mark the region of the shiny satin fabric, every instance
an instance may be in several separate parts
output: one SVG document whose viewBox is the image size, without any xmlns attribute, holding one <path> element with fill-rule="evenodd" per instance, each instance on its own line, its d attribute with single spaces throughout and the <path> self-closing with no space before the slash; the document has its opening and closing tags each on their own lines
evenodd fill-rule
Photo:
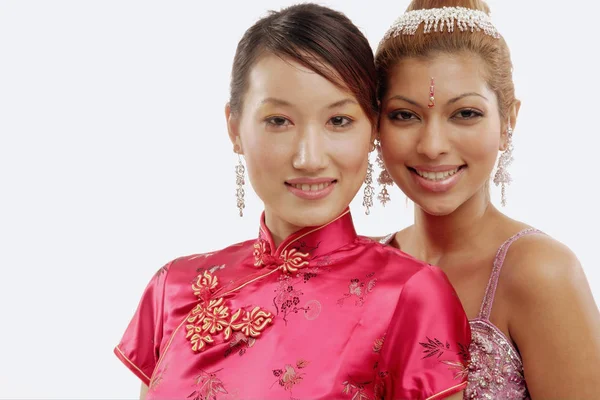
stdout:
<svg viewBox="0 0 600 400">
<path fill-rule="evenodd" d="M 115 353 L 149 388 L 147 399 L 375 399 L 441 399 L 465 388 L 470 328 L 460 302 L 444 274 L 439 270 L 390 247 L 356 235 L 348 210 L 337 219 L 322 227 L 304 229 L 292 235 L 276 248 L 263 221 L 258 239 L 234 245 L 214 253 L 178 258 L 160 269 L 151 280 Z"/>
</svg>

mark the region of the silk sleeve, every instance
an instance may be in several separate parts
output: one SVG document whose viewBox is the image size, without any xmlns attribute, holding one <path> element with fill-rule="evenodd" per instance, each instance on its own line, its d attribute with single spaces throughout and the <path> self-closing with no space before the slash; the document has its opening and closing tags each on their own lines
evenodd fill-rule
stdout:
<svg viewBox="0 0 600 400">
<path fill-rule="evenodd" d="M 151 377 L 159 357 L 159 350 L 162 338 L 164 298 L 165 283 L 170 263 L 158 270 L 146 287 L 140 300 L 137 309 L 128 325 L 120 342 L 114 349 L 115 355 L 137 376 L 141 379 L 144 384 L 149 385 Z"/>
<path fill-rule="evenodd" d="M 446 276 L 439 268 L 428 266 L 411 277 L 403 289 L 382 348 L 382 357 L 379 369 L 382 376 L 387 399 L 441 399 L 464 390 L 467 383 L 466 368 L 470 338 L 470 327 L 461 303 Z"/>
</svg>

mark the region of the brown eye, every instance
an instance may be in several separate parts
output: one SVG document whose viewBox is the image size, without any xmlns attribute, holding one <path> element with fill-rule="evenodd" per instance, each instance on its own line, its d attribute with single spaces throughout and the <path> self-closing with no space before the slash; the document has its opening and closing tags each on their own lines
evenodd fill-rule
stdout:
<svg viewBox="0 0 600 400">
<path fill-rule="evenodd" d="M 414 113 L 404 110 L 399 110 L 391 113 L 390 113 L 388 117 L 393 120 L 402 121 L 409 121 L 413 119 L 418 119 L 416 115 Z"/>
<path fill-rule="evenodd" d="M 283 117 L 279 116 L 274 116 L 276 117 L 271 117 L 267 119 L 266 120 L 267 125 L 275 126 L 276 127 L 281 127 L 286 126 L 291 123 L 290 122 L 289 120 Z"/>
<path fill-rule="evenodd" d="M 350 118 L 343 116 L 333 116 L 329 121 L 330 124 L 336 127 L 344 127 L 349 126 L 353 122 Z"/>
<path fill-rule="evenodd" d="M 476 110 L 470 109 L 465 109 L 457 112 L 454 116 L 456 118 L 460 119 L 464 119 L 466 120 L 481 117 L 484 115 L 482 113 Z"/>
</svg>

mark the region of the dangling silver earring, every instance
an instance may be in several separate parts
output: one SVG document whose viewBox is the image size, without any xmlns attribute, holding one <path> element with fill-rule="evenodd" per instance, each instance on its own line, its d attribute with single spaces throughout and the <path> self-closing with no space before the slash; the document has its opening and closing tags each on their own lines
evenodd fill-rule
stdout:
<svg viewBox="0 0 600 400">
<path fill-rule="evenodd" d="M 508 167 L 513 161 L 513 157 L 512 153 L 514 148 L 513 149 L 512 138 L 513 130 L 511 126 L 509 121 L 507 129 L 507 147 L 501 155 L 498 161 L 497 171 L 496 172 L 493 181 L 496 186 L 501 185 L 501 202 L 502 206 L 506 206 L 506 186 L 512 182 L 512 179 L 508 171 Z"/>
<path fill-rule="evenodd" d="M 369 155 L 368 158 L 367 173 L 365 179 L 365 187 L 363 197 L 363 205 L 365 208 L 365 214 L 368 215 L 370 214 L 370 208 L 373 207 L 373 201 L 374 187 L 372 186 L 373 182 L 372 176 L 373 172 L 373 166 L 370 160 Z"/>
<path fill-rule="evenodd" d="M 245 183 L 245 169 L 240 155 L 238 151 L 238 163 L 235 168 L 236 176 L 236 183 L 237 187 L 236 192 L 237 203 L 237 207 L 239 211 L 239 216 L 243 218 L 243 210 L 245 207 L 244 195 L 245 195 L 244 187 Z M 236 147 L 237 150 L 237 144 Z"/>
<path fill-rule="evenodd" d="M 386 168 L 383 161 L 380 141 L 377 141 L 375 145 L 377 152 L 377 156 L 376 161 L 381 171 L 378 177 L 378 184 L 382 186 L 382 188 L 378 196 L 378 199 L 385 208 L 386 203 L 392 200 L 391 199 L 387 187 L 393 185 L 394 182 Z"/>
</svg>

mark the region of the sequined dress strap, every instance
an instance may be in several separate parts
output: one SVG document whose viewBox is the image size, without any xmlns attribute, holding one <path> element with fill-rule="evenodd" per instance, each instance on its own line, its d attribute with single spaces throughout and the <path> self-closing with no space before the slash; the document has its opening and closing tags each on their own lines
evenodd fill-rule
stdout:
<svg viewBox="0 0 600 400">
<path fill-rule="evenodd" d="M 480 319 L 488 321 L 490 316 L 501 270 L 508 250 L 512 243 L 524 236 L 537 233 L 543 233 L 535 228 L 528 228 L 519 232 L 508 239 L 502 244 L 498 250 L 493 263 L 493 268 L 485 293 L 478 317 Z"/>
</svg>

